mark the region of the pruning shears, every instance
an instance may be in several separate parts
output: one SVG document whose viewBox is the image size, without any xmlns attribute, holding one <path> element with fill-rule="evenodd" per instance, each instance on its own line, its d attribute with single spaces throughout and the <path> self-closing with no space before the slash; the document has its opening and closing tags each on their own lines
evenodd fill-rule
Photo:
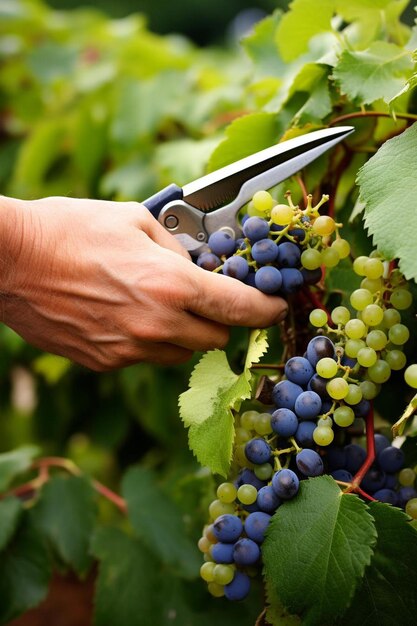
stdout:
<svg viewBox="0 0 417 626">
<path fill-rule="evenodd" d="M 350 126 L 340 126 L 311 132 L 269 147 L 212 172 L 181 187 L 171 184 L 146 200 L 144 204 L 165 228 L 178 239 L 182 246 L 188 250 L 191 255 L 196 256 L 206 249 L 209 236 L 217 230 L 225 230 L 235 239 L 241 236 L 241 226 L 238 220 L 238 213 L 245 204 L 250 201 L 255 192 L 269 189 L 297 172 L 341 141 L 355 129 Z"/>
</svg>

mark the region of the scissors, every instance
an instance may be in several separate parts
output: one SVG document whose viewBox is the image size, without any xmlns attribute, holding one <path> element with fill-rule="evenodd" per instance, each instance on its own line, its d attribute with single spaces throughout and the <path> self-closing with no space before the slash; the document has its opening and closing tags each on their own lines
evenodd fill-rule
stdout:
<svg viewBox="0 0 417 626">
<path fill-rule="evenodd" d="M 225 230 L 235 239 L 241 236 L 242 231 L 238 219 L 238 213 L 245 204 L 250 201 L 256 191 L 270 189 L 300 170 L 341 141 L 355 129 L 350 126 L 340 126 L 311 132 L 272 146 L 248 156 L 197 179 L 181 187 L 171 184 L 146 200 L 144 204 L 165 228 L 178 239 L 182 246 L 187 249 L 192 256 L 196 256 L 206 249 L 209 236 L 217 230 Z"/>
</svg>

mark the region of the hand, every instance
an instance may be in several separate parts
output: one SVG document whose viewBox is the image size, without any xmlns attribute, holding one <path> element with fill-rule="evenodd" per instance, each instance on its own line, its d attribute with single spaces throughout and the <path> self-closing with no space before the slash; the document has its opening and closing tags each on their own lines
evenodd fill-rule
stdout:
<svg viewBox="0 0 417 626">
<path fill-rule="evenodd" d="M 122 367 L 141 361 L 163 364 L 171 364 L 185 362 L 194 352 L 224 347 L 229 339 L 229 326 L 267 327 L 282 319 L 286 313 L 287 305 L 281 298 L 266 295 L 229 277 L 210 273 L 192 263 L 188 254 L 142 205 L 132 202 L 121 203 L 56 197 L 28 202 L 6 199 L 15 216 L 6 238 L 13 265 L 2 288 L 8 294 L 3 300 L 3 321 L 31 344 L 47 351 L 65 356 L 96 371 L 102 371 Z"/>
</svg>

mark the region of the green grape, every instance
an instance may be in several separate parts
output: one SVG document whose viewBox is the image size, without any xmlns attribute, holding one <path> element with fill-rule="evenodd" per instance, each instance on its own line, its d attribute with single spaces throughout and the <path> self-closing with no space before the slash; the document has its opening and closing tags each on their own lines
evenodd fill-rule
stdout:
<svg viewBox="0 0 417 626">
<path fill-rule="evenodd" d="M 358 319 L 350 319 L 345 326 L 345 332 L 349 339 L 359 339 L 363 337 L 366 333 L 366 327 L 363 321 Z"/>
<path fill-rule="evenodd" d="M 354 411 L 350 407 L 346 406 L 340 406 L 333 412 L 333 419 L 336 424 L 341 427 L 347 427 L 351 425 L 354 421 L 355 417 Z"/>
<path fill-rule="evenodd" d="M 333 233 L 336 227 L 335 222 L 330 216 L 323 215 L 316 218 L 313 223 L 312 228 L 313 232 L 318 235 L 323 236 L 327 236 Z"/>
<path fill-rule="evenodd" d="M 256 208 L 252 200 L 248 204 L 246 213 L 251 217 L 260 217 L 265 218 L 265 214 L 257 209 Z"/>
<path fill-rule="evenodd" d="M 336 377 L 331 380 L 327 383 L 326 388 L 327 392 L 332 399 L 337 400 L 341 400 L 345 398 L 348 393 L 349 389 L 348 384 L 346 380 L 340 377 Z"/>
<path fill-rule="evenodd" d="M 371 400 L 375 398 L 378 394 L 380 390 L 380 389 L 379 385 L 378 385 L 373 382 L 369 380 L 365 380 L 361 382 L 359 386 L 362 392 L 362 394 L 363 398 L 367 400 Z"/>
<path fill-rule="evenodd" d="M 355 384 L 349 384 L 348 387 L 348 392 L 344 399 L 345 402 L 350 405 L 355 405 L 359 403 L 362 399 L 363 395 L 359 385 Z"/>
<path fill-rule="evenodd" d="M 318 426 L 313 432 L 313 438 L 316 444 L 320 446 L 326 446 L 331 444 L 334 438 L 334 434 L 333 429 L 325 426 L 324 427 Z"/>
<path fill-rule="evenodd" d="M 262 213 L 269 213 L 272 209 L 275 203 L 270 193 L 266 191 L 262 190 L 256 192 L 253 197 L 252 200 L 255 208 Z"/>
<path fill-rule="evenodd" d="M 417 364 L 410 364 L 406 369 L 404 373 L 404 377 L 406 382 L 409 386 L 413 388 L 417 388 Z"/>
<path fill-rule="evenodd" d="M 369 258 L 379 258 L 383 260 L 384 258 L 382 254 L 379 250 L 375 249 L 369 254 Z"/>
<path fill-rule="evenodd" d="M 388 339 L 385 333 L 381 330 L 371 330 L 368 334 L 366 338 L 366 344 L 371 348 L 377 351 L 383 350 L 387 344 Z"/>
<path fill-rule="evenodd" d="M 337 324 L 345 324 L 349 321 L 350 317 L 350 312 L 346 307 L 342 306 L 339 306 L 334 308 L 331 314 L 331 318 L 334 323 Z"/>
<path fill-rule="evenodd" d="M 224 586 L 214 582 L 209 582 L 207 587 L 210 594 L 214 597 L 219 598 L 224 596 Z"/>
<path fill-rule="evenodd" d="M 339 263 L 340 259 L 340 258 L 337 252 L 334 248 L 330 247 L 322 250 L 321 255 L 322 259 L 322 263 L 326 266 L 324 267 L 330 268 L 334 267 Z"/>
<path fill-rule="evenodd" d="M 207 553 L 212 545 L 212 541 L 211 543 L 208 538 L 203 536 L 199 540 L 197 545 L 199 550 L 203 553 Z"/>
<path fill-rule="evenodd" d="M 408 329 L 405 325 L 401 324 L 395 324 L 390 328 L 388 333 L 389 339 L 393 344 L 398 345 L 404 345 L 408 341 L 410 334 Z"/>
<path fill-rule="evenodd" d="M 382 359 L 378 359 L 375 364 L 368 369 L 368 376 L 373 382 L 381 384 L 386 382 L 389 378 L 391 374 L 391 369 L 389 365 L 386 361 Z"/>
<path fill-rule="evenodd" d="M 324 357 L 317 362 L 316 367 L 316 372 L 324 378 L 333 378 L 336 374 L 338 370 L 338 365 L 336 361 L 332 358 L 328 357 Z"/>
<path fill-rule="evenodd" d="M 322 264 L 322 258 L 321 254 L 317 249 L 313 248 L 308 248 L 302 252 L 301 257 L 301 263 L 304 268 L 309 270 L 313 270 L 319 268 Z"/>
<path fill-rule="evenodd" d="M 258 411 L 248 410 L 250 411 L 245 411 L 240 417 L 240 423 L 242 427 L 243 428 L 250 431 L 254 429 L 254 427 L 255 421 L 258 415 Z"/>
<path fill-rule="evenodd" d="M 395 287 L 398 286 L 405 281 L 405 277 L 399 269 L 395 269 L 391 272 L 390 277 L 390 281 L 391 285 Z"/>
<path fill-rule="evenodd" d="M 353 308 L 354 308 L 360 312 L 373 302 L 373 296 L 371 292 L 365 289 L 357 289 L 352 292 L 350 298 L 350 302 Z"/>
<path fill-rule="evenodd" d="M 206 553 L 203 553 L 203 558 L 204 562 L 213 562 L 213 559 L 211 555 L 211 548 L 210 551 Z"/>
<path fill-rule="evenodd" d="M 358 362 L 361 366 L 366 367 L 370 367 L 376 363 L 377 359 L 377 354 L 374 349 L 367 347 L 358 351 L 357 358 Z"/>
<path fill-rule="evenodd" d="M 358 351 L 366 346 L 365 342 L 363 340 L 359 339 L 349 339 L 346 341 L 345 348 L 345 353 L 348 357 L 352 358 L 356 358 Z"/>
<path fill-rule="evenodd" d="M 283 204 L 277 204 L 272 208 L 271 213 L 271 219 L 273 223 L 278 225 L 285 226 L 291 223 L 293 219 L 294 215 L 294 210 L 290 206 Z"/>
<path fill-rule="evenodd" d="M 272 476 L 273 470 L 272 466 L 268 463 L 259 465 L 255 465 L 254 470 L 254 475 L 261 480 L 267 480 Z"/>
<path fill-rule="evenodd" d="M 269 434 L 273 432 L 271 425 L 271 415 L 268 413 L 260 413 L 257 417 L 254 426 L 255 432 L 261 435 L 265 435 Z"/>
<path fill-rule="evenodd" d="M 213 572 L 216 565 L 214 562 L 204 562 L 200 569 L 200 576 L 204 581 L 209 582 L 213 582 L 214 579 Z"/>
<path fill-rule="evenodd" d="M 216 493 L 217 497 L 221 502 L 226 503 L 231 503 L 235 501 L 237 493 L 237 490 L 234 484 L 229 482 L 224 482 L 219 485 Z"/>
<path fill-rule="evenodd" d="M 348 241 L 344 239 L 340 238 L 338 238 L 332 243 L 331 248 L 334 249 L 339 255 L 340 259 L 343 259 L 348 257 L 350 253 L 350 245 Z"/>
<path fill-rule="evenodd" d="M 390 302 L 395 309 L 404 310 L 410 307 L 412 303 L 412 295 L 408 290 L 401 288 L 396 288 L 391 294 L 390 298 Z"/>
<path fill-rule="evenodd" d="M 216 543 L 217 542 L 217 538 L 215 536 L 213 532 L 213 524 L 208 524 L 210 525 L 205 526 L 203 535 L 212 543 Z"/>
<path fill-rule="evenodd" d="M 374 279 L 364 278 L 361 282 L 360 287 L 369 291 L 373 294 L 374 294 L 382 290 L 383 286 L 383 283 L 382 279 Z"/>
<path fill-rule="evenodd" d="M 391 369 L 397 371 L 402 369 L 405 367 L 407 360 L 406 356 L 402 350 L 396 349 L 387 351 L 385 358 Z"/>
<path fill-rule="evenodd" d="M 414 470 L 411 468 L 403 468 L 399 473 L 398 477 L 399 483 L 403 486 L 413 486 L 416 478 L 416 474 Z"/>
<path fill-rule="evenodd" d="M 364 265 L 365 276 L 370 279 L 377 279 L 383 276 L 384 272 L 384 266 L 382 261 L 378 258 L 369 258 Z"/>
<path fill-rule="evenodd" d="M 383 315 L 384 311 L 379 305 L 375 304 L 370 304 L 365 307 L 361 313 L 362 319 L 365 324 L 369 326 L 376 326 L 380 324 L 383 319 Z"/>
<path fill-rule="evenodd" d="M 234 453 L 234 459 L 240 467 L 245 467 L 252 468 L 253 464 L 247 459 L 245 452 L 245 448 L 246 444 L 240 444 L 235 446 Z"/>
<path fill-rule="evenodd" d="M 365 264 L 368 260 L 368 256 L 359 256 L 354 260 L 353 265 L 353 269 L 356 274 L 360 276 L 366 276 L 365 269 Z"/>
<path fill-rule="evenodd" d="M 235 574 L 235 570 L 233 566 L 221 564 L 217 564 L 214 568 L 212 573 L 214 582 L 220 585 L 225 585 L 230 583 L 233 579 Z"/>
<path fill-rule="evenodd" d="M 393 308 L 391 309 L 386 309 L 384 312 L 383 323 L 384 327 L 389 328 L 393 326 L 393 325 L 401 322 L 401 315 L 398 310 L 397 310 Z"/>
<path fill-rule="evenodd" d="M 230 503 L 224 503 L 217 499 L 213 500 L 209 506 L 209 513 L 210 517 L 214 520 L 221 515 L 226 514 L 235 514 L 235 508 L 234 504 Z"/>
<path fill-rule="evenodd" d="M 315 327 L 319 328 L 326 325 L 328 320 L 326 312 L 323 310 L 318 308 L 311 311 L 311 312 L 309 316 L 309 320 L 311 324 Z"/>
<path fill-rule="evenodd" d="M 237 496 L 240 502 L 245 505 L 249 505 L 255 502 L 257 498 L 257 488 L 252 485 L 248 484 L 244 484 L 239 487 L 237 492 Z"/>
<path fill-rule="evenodd" d="M 251 439 L 251 435 L 249 431 L 238 426 L 235 430 L 235 445 L 245 443 Z"/>
<path fill-rule="evenodd" d="M 321 427 L 332 428 L 333 424 L 333 421 L 331 417 L 329 416 L 325 416 L 327 417 L 322 417 L 318 419 L 317 424 L 318 427 Z"/>
<path fill-rule="evenodd" d="M 414 519 L 417 519 L 417 498 L 413 498 L 407 502 L 405 509 L 405 511 L 408 515 Z"/>
</svg>

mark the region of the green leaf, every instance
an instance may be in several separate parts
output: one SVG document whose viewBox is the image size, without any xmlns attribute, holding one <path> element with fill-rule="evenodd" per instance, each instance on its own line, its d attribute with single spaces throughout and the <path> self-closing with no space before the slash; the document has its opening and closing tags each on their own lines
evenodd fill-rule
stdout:
<svg viewBox="0 0 417 626">
<path fill-rule="evenodd" d="M 72 568 L 81 575 L 87 571 L 91 563 L 91 559 L 89 555 L 89 545 L 95 519 L 96 509 L 94 500 L 95 494 L 89 482 L 84 478 L 72 476 L 58 476 L 51 479 L 42 489 L 39 500 L 33 510 L 33 518 L 36 528 L 46 537 L 61 560 Z"/>
<path fill-rule="evenodd" d="M 0 554 L 0 624 L 6 624 L 20 614 L 37 605 L 44 599 L 47 593 L 51 570 L 48 551 L 41 536 L 30 524 L 30 516 L 26 515 L 18 531 L 6 550 Z"/>
<path fill-rule="evenodd" d="M 413 66 L 410 52 L 388 42 L 377 41 L 372 43 L 367 50 L 357 52 L 346 50 L 341 54 L 339 62 L 332 73 L 343 93 L 353 100 L 357 99 L 363 104 L 369 104 L 379 99 L 383 99 L 388 103 L 403 86 L 404 79 Z"/>
<path fill-rule="evenodd" d="M 195 577 L 198 573 L 201 562 L 197 548 L 186 535 L 184 521 L 180 511 L 174 503 L 157 485 L 155 475 L 150 470 L 140 467 L 130 468 L 123 478 L 122 489 L 123 494 L 127 501 L 129 518 L 136 532 L 150 550 L 158 556 L 162 563 L 172 566 L 183 576 L 189 578 Z"/>
<path fill-rule="evenodd" d="M 224 351 L 217 350 L 206 353 L 195 367 L 190 379 L 189 389 L 179 397 L 180 415 L 186 427 L 189 427 L 189 445 L 201 464 L 206 465 L 215 473 L 219 473 L 226 476 L 231 462 L 234 437 L 234 420 L 232 409 L 238 410 L 242 401 L 250 397 L 251 391 L 251 374 L 249 368 L 251 362 L 258 362 L 260 357 L 265 351 L 267 347 L 266 335 L 265 331 L 252 331 L 244 372 L 240 375 L 235 374 L 231 369 Z"/>
<path fill-rule="evenodd" d="M 373 237 L 374 244 L 387 259 L 399 258 L 399 268 L 408 279 L 417 278 L 417 230 L 411 227 L 415 219 L 415 201 L 417 190 L 416 166 L 417 124 L 412 126 L 401 134 L 384 143 L 378 151 L 360 170 L 357 179 L 360 189 L 360 196 L 365 205 L 365 225 Z"/>
<path fill-rule="evenodd" d="M 208 167 L 209 171 L 213 171 L 231 163 L 270 146 L 278 142 L 284 129 L 276 114 L 272 113 L 259 112 L 250 114 L 234 120 L 226 129 L 226 137 L 216 148 L 210 158 Z"/>
<path fill-rule="evenodd" d="M 246 51 L 253 61 L 254 65 L 255 80 L 265 76 L 268 77 L 274 76 L 281 77 L 284 73 L 286 69 L 286 65 L 279 56 L 278 48 L 275 39 L 275 35 L 277 27 L 282 17 L 282 12 L 277 10 L 271 15 L 266 17 L 255 25 L 251 34 L 244 38 L 242 44 Z"/>
<path fill-rule="evenodd" d="M 290 5 L 290 10 L 284 15 L 279 24 L 276 35 L 276 39 L 280 53 L 284 61 L 290 61 L 296 58 L 308 50 L 308 44 L 311 38 L 316 34 L 331 30 L 331 20 L 334 8 L 334 0 L 321 0 L 319 11 L 315 0 L 294 0 Z"/>
<path fill-rule="evenodd" d="M 167 184 L 173 181 L 177 184 L 182 185 L 205 174 L 205 168 L 211 154 L 219 142 L 219 137 L 211 137 L 200 140 L 184 139 L 164 143 L 157 146 L 155 160 L 162 175 L 162 182 Z"/>
<path fill-rule="evenodd" d="M 370 512 L 374 518 L 378 537 L 371 563 L 366 569 L 362 586 L 358 588 L 350 607 L 339 626 L 386 626 L 398 625 L 405 626 L 414 626 L 416 622 L 417 606 L 417 567 L 417 531 L 407 522 L 409 518 L 400 510 L 385 504 L 374 502 L 370 504 Z"/>
<path fill-rule="evenodd" d="M 417 394 L 415 394 L 409 403 L 401 416 L 395 423 L 392 427 L 392 432 L 394 437 L 402 435 L 409 419 L 416 413 L 417 407 Z"/>
<path fill-rule="evenodd" d="M 19 499 L 14 497 L 8 497 L 0 502 L 0 550 L 3 550 L 11 538 L 16 528 L 23 509 Z"/>
<path fill-rule="evenodd" d="M 349 604 L 359 580 L 370 561 L 376 537 L 373 521 L 364 502 L 354 495 L 343 495 L 332 477 L 325 476 L 301 482 L 298 498 L 285 503 L 278 509 L 271 522 L 263 548 L 264 571 L 270 601 L 275 594 L 290 612 L 302 615 L 304 626 L 320 626 L 343 613 Z"/>
<path fill-rule="evenodd" d="M 95 605 L 95 618 L 94 622 L 96 626 L 151 626 L 161 623 L 162 613 L 159 601 L 158 586 L 158 564 L 153 555 L 137 540 L 128 536 L 116 528 L 101 528 L 94 534 L 92 544 L 92 553 L 99 561 L 99 573 L 96 586 Z"/>
<path fill-rule="evenodd" d="M 0 492 L 5 490 L 16 476 L 28 470 L 35 456 L 39 454 L 39 449 L 35 446 L 31 445 L 27 445 L 5 453 L 0 454 Z"/>
<path fill-rule="evenodd" d="M 56 355 L 45 353 L 36 358 L 32 365 L 34 372 L 35 372 L 43 376 L 48 384 L 52 385 L 58 382 L 71 367 L 71 362 L 66 358 Z"/>
<path fill-rule="evenodd" d="M 391 108 L 392 108 L 395 102 L 403 95 L 407 93 L 412 91 L 416 86 L 417 88 L 417 73 L 414 73 L 406 82 L 402 89 L 391 98 L 389 102 Z"/>
</svg>

